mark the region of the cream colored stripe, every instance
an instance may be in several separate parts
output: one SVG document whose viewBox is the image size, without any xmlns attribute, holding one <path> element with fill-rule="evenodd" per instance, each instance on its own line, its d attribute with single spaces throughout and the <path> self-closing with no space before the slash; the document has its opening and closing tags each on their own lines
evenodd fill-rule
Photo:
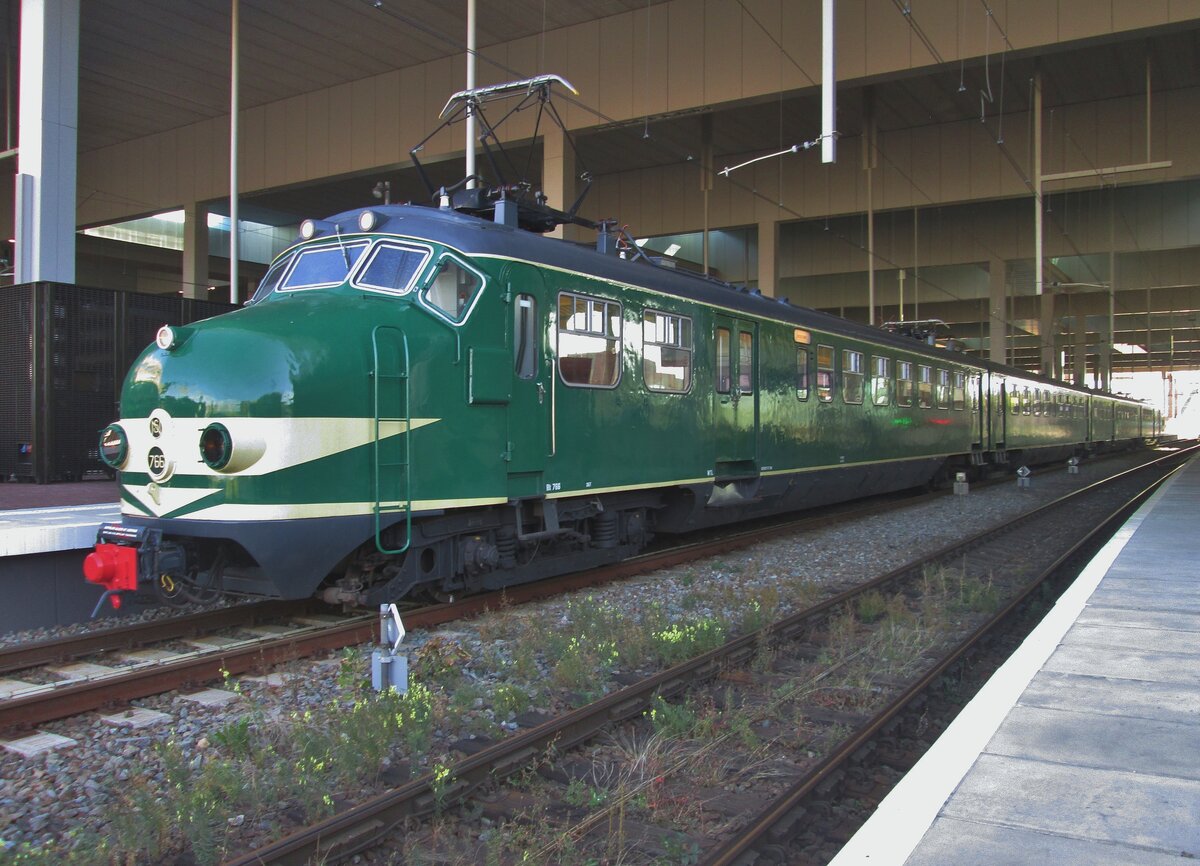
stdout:
<svg viewBox="0 0 1200 866">
<path fill-rule="evenodd" d="M 179 520 L 218 521 L 269 521 L 311 518 L 373 515 L 374 502 L 351 502 L 346 503 L 299 503 L 271 505 L 224 503 L 181 516 Z M 506 497 L 492 498 L 429 500 L 413 501 L 413 512 L 502 504 L 508 502 Z M 145 517 L 144 513 L 125 506 L 121 514 L 136 517 Z M 394 505 L 384 504 L 389 513 L 403 514 L 403 509 L 394 510 Z M 160 509 L 159 513 L 165 513 L 166 509 Z"/>
</svg>

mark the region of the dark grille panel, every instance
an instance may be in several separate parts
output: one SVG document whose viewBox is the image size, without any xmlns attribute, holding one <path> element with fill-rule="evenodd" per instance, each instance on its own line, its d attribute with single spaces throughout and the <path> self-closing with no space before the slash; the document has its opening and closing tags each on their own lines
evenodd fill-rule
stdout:
<svg viewBox="0 0 1200 866">
<path fill-rule="evenodd" d="M 181 324 L 232 310 L 233 306 L 209 301 L 188 301 L 173 295 L 150 295 L 45 283 L 0 288 L 0 472 L 4 476 L 32 477 L 39 482 L 82 478 L 85 473 L 104 470 L 97 456 L 98 431 L 119 416 L 117 400 L 124 375 L 137 356 L 152 342 L 162 324 Z M 45 451 L 36 461 L 18 452 L 23 442 Z"/>
<path fill-rule="evenodd" d="M 115 417 L 114 386 L 114 292 L 59 284 L 49 287 L 52 349 L 51 363 L 52 393 L 49 415 L 51 436 L 50 466 L 55 478 L 78 479 L 88 470 L 99 470 L 97 441 L 99 429 Z"/>
<path fill-rule="evenodd" d="M 0 288 L 0 472 L 5 480 L 12 476 L 31 477 L 33 471 L 29 455 L 18 453 L 19 446 L 32 444 L 32 342 L 33 290 L 28 285 Z"/>
</svg>

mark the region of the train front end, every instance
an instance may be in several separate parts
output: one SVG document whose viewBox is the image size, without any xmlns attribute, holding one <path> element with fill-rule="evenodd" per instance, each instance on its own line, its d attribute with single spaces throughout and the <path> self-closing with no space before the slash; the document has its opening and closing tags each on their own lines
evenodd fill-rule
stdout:
<svg viewBox="0 0 1200 866">
<path fill-rule="evenodd" d="M 164 326 L 125 378 L 118 420 L 101 432 L 101 458 L 120 475 L 122 522 L 102 526 L 84 567 L 86 579 L 101 586 L 116 608 L 125 593 L 152 594 L 167 602 L 209 602 L 222 595 L 298 598 L 314 595 L 322 581 L 362 546 L 399 545 L 411 499 L 411 444 L 405 438 L 440 419 L 416 412 L 407 377 L 409 336 L 440 327 L 415 307 L 415 290 L 437 280 L 437 245 L 381 235 L 363 212 L 305 225 L 300 242 L 277 259 L 246 308 L 186 327 Z"/>
</svg>

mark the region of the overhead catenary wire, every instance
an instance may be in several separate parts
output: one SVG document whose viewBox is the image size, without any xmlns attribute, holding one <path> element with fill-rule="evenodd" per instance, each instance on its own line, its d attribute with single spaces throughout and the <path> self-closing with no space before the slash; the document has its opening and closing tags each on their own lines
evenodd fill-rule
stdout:
<svg viewBox="0 0 1200 866">
<path fill-rule="evenodd" d="M 652 138 L 648 133 L 649 113 L 645 116 L 646 132 L 641 138 L 660 151 L 669 154 L 677 160 L 677 164 L 696 161 L 689 146 L 672 141 L 670 136 L 661 132 Z M 773 204 L 787 215 L 798 220 L 806 220 L 806 216 L 782 201 L 775 201 L 752 185 L 739 182 L 726 174 L 722 176 L 736 188 L 759 200 Z M 592 115 L 614 130 L 621 132 L 628 126 L 588 104 L 578 97 L 562 96 L 562 100 Z M 797 69 L 811 81 L 815 82 L 761 22 L 751 14 L 752 21 L 761 28 Z M 483 61 L 516 78 L 526 77 L 524 73 L 493 58 L 480 54 Z M 423 24 L 421 30 L 460 50 L 465 50 L 465 44 L 454 37 L 439 33 Z M 923 284 L 939 291 L 949 299 L 963 301 L 967 299 L 923 276 Z M 857 250 L 866 253 L 865 246 L 840 232 L 831 231 L 831 235 Z M 388 5 L 380 10 L 408 24 L 411 16 L 395 13 Z M 888 266 L 899 267 L 898 263 L 876 251 L 875 259 Z M 1007 318 L 992 315 L 988 316 L 1007 325 Z M 901 172 L 902 176 L 908 177 L 907 173 Z M 783 153 L 792 152 L 790 148 Z M 745 9 L 744 3 L 738 2 Z"/>
<path fill-rule="evenodd" d="M 671 135 L 662 132 L 650 137 L 649 126 L 652 114 L 646 111 L 641 118 L 642 133 L 639 137 L 657 150 L 672 157 L 671 165 L 697 161 L 688 144 L 672 140 Z M 727 183 L 757 199 L 777 206 L 784 214 L 797 220 L 806 220 L 810 218 L 781 200 L 774 200 L 751 185 L 739 182 L 728 174 L 714 169 Z M 458 50 L 465 50 L 462 41 L 421 23 L 411 16 L 397 13 L 391 5 L 381 8 L 385 13 Z M 764 32 L 785 58 L 812 83 L 816 82 L 773 34 L 746 6 L 744 0 L 736 1 L 750 20 Z M 998 132 L 992 135 L 992 140 L 1021 182 L 1032 191 L 1034 183 Z M 577 97 L 565 97 L 564 101 L 594 116 L 613 131 L 623 134 L 628 124 L 611 117 Z M 995 26 L 1007 51 L 1012 49 L 1011 42 L 996 18 L 987 0 L 980 0 L 988 27 Z M 922 284 L 938 291 L 948 299 L 962 301 L 969 300 L 929 279 L 927 273 L 922 278 Z M 517 78 L 525 77 L 524 73 L 486 55 L 480 55 L 486 63 Z M 864 246 L 841 232 L 831 230 L 831 235 L 855 249 L 865 252 Z M 877 148 L 875 152 L 882 156 L 900 176 L 912 182 L 912 178 L 883 151 Z M 897 263 L 876 251 L 875 258 L 886 266 L 899 267 Z M 909 5 L 907 17 L 916 34 L 919 26 Z M 926 47 L 935 58 L 943 56 L 930 39 Z M 990 310 L 987 317 L 1008 325 L 1007 317 L 991 315 Z M 796 152 L 792 148 L 786 148 L 765 158 Z M 989 248 L 984 239 L 972 233 L 974 240 L 984 248 Z M 921 28 L 918 37 L 924 43 L 929 35 Z M 651 0 L 647 0 L 646 16 L 648 28 Z M 921 191 L 928 203 L 935 204 L 931 196 Z M 649 73 L 649 52 L 643 68 Z M 960 68 L 960 76 L 965 73 L 965 61 Z M 828 187 L 829 175 L 826 171 L 826 182 Z M 748 162 L 762 161 L 760 157 Z M 965 14 L 961 24 L 966 25 Z"/>
</svg>

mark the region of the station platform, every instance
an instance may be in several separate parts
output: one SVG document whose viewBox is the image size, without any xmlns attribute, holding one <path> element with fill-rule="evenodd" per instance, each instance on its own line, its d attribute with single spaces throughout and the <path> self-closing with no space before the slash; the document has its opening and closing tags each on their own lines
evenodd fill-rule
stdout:
<svg viewBox="0 0 1200 866">
<path fill-rule="evenodd" d="M 45 485 L 0 483 L 0 590 L 6 603 L 0 606 L 0 633 L 48 627 L 86 620 L 91 615 L 102 589 L 85 582 L 82 573 L 83 559 L 92 549 L 100 523 L 120 520 L 117 483 L 98 481 Z"/>
<path fill-rule="evenodd" d="M 1173 864 L 1200 857 L 1200 460 L 1194 458 L 1147 501 L 1084 570 L 1052 610 L 831 862 L 837 866 L 1000 864 Z"/>
</svg>

